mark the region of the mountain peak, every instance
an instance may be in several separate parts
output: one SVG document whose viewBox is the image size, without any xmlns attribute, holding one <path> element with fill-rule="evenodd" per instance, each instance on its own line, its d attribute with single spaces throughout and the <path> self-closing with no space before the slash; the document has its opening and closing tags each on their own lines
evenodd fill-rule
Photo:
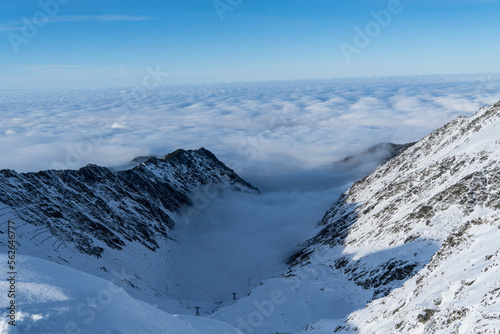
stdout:
<svg viewBox="0 0 500 334">
<path fill-rule="evenodd" d="M 205 156 L 218 160 L 212 152 L 203 147 L 202 147 L 198 149 L 191 149 L 187 150 L 183 149 L 178 149 L 173 152 L 166 155 L 161 158 L 161 159 L 165 160 L 179 158 L 179 157 L 198 156 Z"/>
<path fill-rule="evenodd" d="M 500 208 L 500 136 L 500 103 L 484 108 L 469 117 L 459 117 L 428 135 L 352 186 L 326 213 L 320 225 L 321 231 L 304 244 L 304 248 L 291 258 L 290 277 L 316 271 L 320 263 L 322 268 L 332 268 L 324 284 L 332 284 L 335 291 L 337 282 L 349 282 L 348 294 L 343 297 L 345 301 L 357 295 L 351 309 L 362 309 L 351 314 L 342 326 L 324 327 L 324 331 L 379 333 L 410 332 L 419 328 L 418 332 L 435 332 L 459 326 L 463 322 L 468 322 L 468 332 L 480 332 L 483 324 L 470 319 L 494 319 L 498 306 L 493 301 L 472 306 L 470 291 L 481 300 L 498 298 L 498 272 L 498 247 L 489 246 L 481 241 L 500 238 L 497 220 Z M 476 280 L 482 282 L 496 282 L 488 285 L 473 284 Z M 319 330 L 323 324 L 310 326 Z M 373 331 L 373 324 L 378 324 L 377 330 Z"/>
<path fill-rule="evenodd" d="M 212 153 L 205 149 L 198 150 L 178 150 L 162 158 L 149 157 L 146 161 L 131 169 L 114 172 L 107 168 L 93 164 L 89 164 L 77 170 L 51 171 L 18 174 L 9 170 L 0 170 L 0 203 L 6 204 L 17 212 L 18 217 L 28 223 L 49 228 L 53 238 L 66 242 L 71 240 L 79 251 L 100 257 L 104 249 L 103 244 L 112 249 L 120 249 L 129 242 L 136 241 L 153 250 L 158 248 L 161 243 L 160 239 L 168 237 L 174 223 L 171 217 L 176 215 L 181 208 L 191 205 L 190 194 L 200 188 L 209 187 L 254 193 L 258 193 L 258 189 L 254 188 L 216 158 Z M 16 177 L 16 182 L 8 182 L 10 177 Z"/>
</svg>

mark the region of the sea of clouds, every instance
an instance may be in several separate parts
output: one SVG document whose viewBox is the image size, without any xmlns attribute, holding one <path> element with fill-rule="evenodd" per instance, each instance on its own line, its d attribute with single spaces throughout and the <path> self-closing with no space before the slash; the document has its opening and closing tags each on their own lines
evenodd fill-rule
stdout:
<svg viewBox="0 0 500 334">
<path fill-rule="evenodd" d="M 245 294 L 249 291 L 248 278 L 254 284 L 283 270 L 283 261 L 297 249 L 299 243 L 318 230 L 316 224 L 331 205 L 352 182 L 373 170 L 381 161 L 375 156 L 359 157 L 370 146 L 383 142 L 404 143 L 416 141 L 459 115 L 469 116 L 483 106 L 500 101 L 500 75 L 455 75 L 372 78 L 167 86 L 150 90 L 142 90 L 137 88 L 45 91 L 0 91 L 0 169 L 13 169 L 20 172 L 48 169 L 78 168 L 90 163 L 116 167 L 126 165 L 135 157 L 143 155 L 164 155 L 178 148 L 190 149 L 204 147 L 215 153 L 217 157 L 262 191 L 261 195 L 222 195 L 214 199 L 185 225 L 179 226 L 176 237 L 183 242 L 178 244 L 172 272 L 179 285 L 175 292 L 185 298 L 200 299 L 215 299 L 230 296 L 230 291 Z M 353 154 L 358 155 L 359 166 L 346 166 L 333 163 Z"/>
<path fill-rule="evenodd" d="M 31 92 L 23 91 L 0 91 L 0 169 L 13 169 L 20 172 L 56 168 L 79 168 L 90 162 L 108 166 L 124 164 L 139 155 L 164 155 L 178 148 L 198 148 L 203 146 L 212 151 L 222 160 L 239 168 L 240 173 L 254 179 L 276 173 L 283 174 L 322 167 L 353 153 L 382 142 L 404 143 L 417 140 L 456 117 L 473 113 L 483 106 L 500 101 L 500 75 L 424 76 L 246 83 L 167 86 L 143 92 L 135 88 L 125 89 L 68 90 Z"/>
</svg>

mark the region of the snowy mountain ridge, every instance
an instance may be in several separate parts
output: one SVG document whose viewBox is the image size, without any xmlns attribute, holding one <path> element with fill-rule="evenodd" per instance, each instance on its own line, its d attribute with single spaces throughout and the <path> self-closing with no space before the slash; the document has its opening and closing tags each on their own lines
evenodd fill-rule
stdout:
<svg viewBox="0 0 500 334">
<path fill-rule="evenodd" d="M 132 296 L 154 304 L 179 304 L 169 296 L 167 283 L 164 279 L 169 267 L 169 252 L 171 247 L 173 230 L 176 224 L 184 224 L 186 217 L 196 211 L 197 203 L 193 202 L 197 193 L 208 189 L 210 193 L 226 191 L 235 191 L 256 194 L 260 191 L 247 183 L 221 162 L 208 150 L 203 148 L 196 150 L 178 150 L 161 158 L 151 157 L 130 169 L 113 172 L 107 168 L 94 165 L 88 165 L 78 170 L 46 171 L 19 174 L 11 170 L 0 170 L 0 235 L 4 237 L 8 220 L 16 221 L 19 252 L 65 265 L 107 279 L 117 279 L 116 272 L 121 286 Z M 7 249 L 7 239 L 1 237 L 0 247 Z"/>
<path fill-rule="evenodd" d="M 137 242 L 154 251 L 158 248 L 158 237 L 168 238 L 174 223 L 171 217 L 183 207 L 193 204 L 189 196 L 198 187 L 219 184 L 222 189 L 225 185 L 232 190 L 254 192 L 259 192 L 223 164 L 207 149 L 192 150 L 178 150 L 161 158 L 152 157 L 129 170 L 112 172 L 107 168 L 90 164 L 76 171 L 72 170 L 57 171 L 53 170 L 19 174 L 11 170 L 0 170 L 0 202 L 15 211 L 18 218 L 35 226 L 43 227 L 48 230 L 56 241 L 65 245 L 74 244 L 79 251 L 99 258 L 106 247 L 114 249 L 122 249 L 127 243 Z"/>
<path fill-rule="evenodd" d="M 384 333 L 404 332 L 427 333 L 481 332 L 485 328 L 500 328 L 499 307 L 496 302 L 500 282 L 498 274 L 498 245 L 494 241 L 500 237 L 498 223 L 500 202 L 500 102 L 493 106 L 484 108 L 469 118 L 461 117 L 433 132 L 368 176 L 354 184 L 326 214 L 321 223 L 325 227 L 318 235 L 307 242 L 307 247 L 296 256 L 292 272 L 312 261 L 327 264 L 367 291 L 373 291 L 374 301 L 366 309 L 352 314 L 345 325 L 336 327 L 337 332 Z M 483 303 L 463 303 L 466 290 L 472 290 L 475 297 L 484 297 Z M 490 240 L 493 244 L 481 248 L 481 240 Z M 440 301 L 431 306 L 424 307 L 425 303 L 431 303 L 433 297 Z M 476 280 L 487 284 L 470 287 Z M 471 257 L 477 266 L 471 271 Z M 447 296 L 436 298 L 440 293 Z"/>
<path fill-rule="evenodd" d="M 353 185 L 327 212 L 319 224 L 322 228 L 318 234 L 306 242 L 301 250 L 290 258 L 290 269 L 283 277 L 266 281 L 251 292 L 250 296 L 217 312 L 215 318 L 229 323 L 246 333 L 277 330 L 320 334 L 339 333 L 497 333 L 500 326 L 500 307 L 497 303 L 500 287 L 499 256 L 500 162 L 500 103 L 481 110 L 469 118 L 461 117 L 433 132 L 399 154 Z M 259 322 L 255 321 L 256 305 L 263 300 L 268 300 L 274 291 L 282 292 L 286 302 L 277 306 Z"/>
</svg>

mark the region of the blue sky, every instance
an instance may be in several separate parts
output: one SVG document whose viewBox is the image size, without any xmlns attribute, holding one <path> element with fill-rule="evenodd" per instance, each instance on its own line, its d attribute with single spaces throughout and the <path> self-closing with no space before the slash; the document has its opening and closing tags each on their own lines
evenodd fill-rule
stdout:
<svg viewBox="0 0 500 334">
<path fill-rule="evenodd" d="M 500 72 L 500 46 L 497 42 L 500 29 L 500 1 L 488 0 L 401 0 L 398 7 L 403 11 L 390 15 L 390 22 L 373 33 L 369 43 L 350 55 L 348 62 L 340 46 L 345 43 L 355 47 L 356 27 L 362 31 L 375 20 L 371 12 L 387 11 L 390 1 L 342 0 L 217 0 L 218 11 L 212 0 L 79 1 L 73 0 L 41 0 L 50 6 L 43 9 L 38 1 L 3 1 L 0 6 L 0 89 L 129 86 L 140 85 L 150 68 L 170 75 L 162 77 L 161 84 L 208 82 L 281 80 L 385 75 L 448 73 L 479 73 Z M 23 28 L 33 23 L 39 24 L 35 32 Z M 47 24 L 41 12 L 49 12 Z"/>
</svg>

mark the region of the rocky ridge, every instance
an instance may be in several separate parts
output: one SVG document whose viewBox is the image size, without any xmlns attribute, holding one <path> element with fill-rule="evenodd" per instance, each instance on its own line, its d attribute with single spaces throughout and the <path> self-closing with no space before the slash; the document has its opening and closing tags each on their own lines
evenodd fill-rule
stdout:
<svg viewBox="0 0 500 334">
<path fill-rule="evenodd" d="M 308 327 L 308 331 L 320 333 L 331 325 L 336 332 L 355 332 L 366 333 L 423 332 L 464 333 L 464 328 L 478 333 L 487 328 L 500 328 L 499 308 L 496 302 L 500 281 L 498 277 L 498 246 L 480 246 L 485 241 L 493 242 L 499 238 L 498 216 L 500 205 L 500 102 L 493 106 L 483 108 L 472 117 L 461 117 L 433 132 L 352 186 L 325 215 L 320 224 L 322 228 L 320 233 L 305 243 L 305 247 L 290 260 L 292 266 L 289 275 L 302 271 L 313 264 L 322 263 L 365 290 L 373 292 L 373 302 L 365 309 L 353 313 L 339 326 L 326 322 Z"/>
<path fill-rule="evenodd" d="M 5 233 L 8 219 L 14 221 L 17 227 L 17 240 L 19 252 L 62 264 L 111 280 L 121 280 L 128 292 L 143 299 L 166 297 L 165 283 L 162 279 L 169 263 L 168 252 L 176 224 L 184 223 L 183 215 L 192 214 L 191 208 L 197 205 L 193 201 L 197 193 L 217 194 L 223 191 L 238 191 L 258 194 L 259 190 L 246 182 L 216 158 L 214 154 L 203 148 L 195 150 L 178 150 L 161 158 L 151 157 L 141 160 L 131 169 L 117 171 L 91 164 L 77 170 L 51 170 L 32 173 L 17 173 L 12 170 L 0 170 L 0 227 L 0 236 Z M 0 238 L 0 247 L 6 247 L 6 238 Z M 150 271 L 155 266 L 155 272 Z"/>
</svg>

